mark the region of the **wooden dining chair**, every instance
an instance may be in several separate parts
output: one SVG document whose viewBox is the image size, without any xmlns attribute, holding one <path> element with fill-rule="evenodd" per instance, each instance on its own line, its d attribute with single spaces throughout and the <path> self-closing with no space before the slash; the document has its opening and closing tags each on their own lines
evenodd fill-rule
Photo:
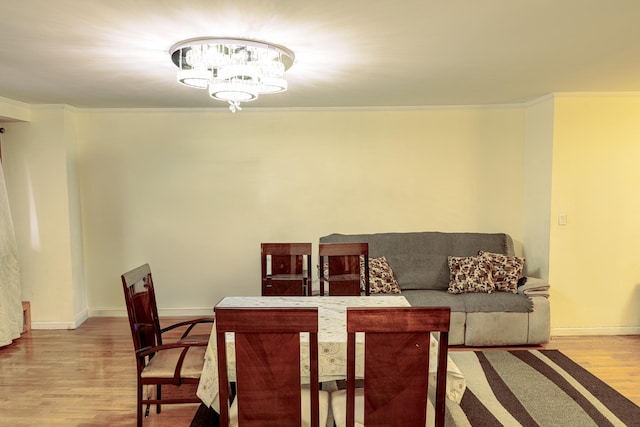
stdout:
<svg viewBox="0 0 640 427">
<path fill-rule="evenodd" d="M 215 307 L 219 383 L 220 421 L 221 426 L 272 426 L 293 427 L 326 425 L 328 413 L 328 392 L 319 390 L 318 363 L 318 308 L 227 308 Z M 229 409 L 229 386 L 227 345 L 226 336 L 228 332 L 234 332 L 235 360 L 235 397 Z M 301 343 L 301 333 L 308 333 L 309 359 L 301 361 L 300 351 Z M 309 384 L 302 387 L 301 363 L 309 366 Z"/>
<path fill-rule="evenodd" d="M 160 327 L 152 275 L 148 264 L 143 265 L 121 275 L 129 322 L 134 346 L 137 370 L 137 426 L 142 427 L 142 406 L 146 405 L 145 418 L 149 413 L 150 404 L 156 404 L 156 412 L 161 413 L 161 404 L 199 403 L 200 399 L 195 394 L 204 362 L 204 356 L 210 334 L 191 334 L 197 325 L 214 323 L 213 317 L 194 319 L 173 324 L 164 328 Z M 170 331 L 179 332 L 180 328 L 186 329 L 180 338 L 171 342 L 163 341 L 163 334 Z M 142 391 L 147 386 L 152 386 L 156 391 L 145 396 Z"/>
<path fill-rule="evenodd" d="M 413 427 L 426 425 L 429 395 L 435 395 L 435 427 L 444 427 L 448 347 L 448 334 L 450 322 L 450 307 L 399 307 L 395 308 L 347 308 L 347 389 L 331 392 L 331 405 L 337 427 L 353 427 L 355 422 L 368 427 L 380 426 Z M 364 388 L 355 389 L 356 332 L 364 332 Z M 429 391 L 430 332 L 439 332 L 435 393 Z"/>
<path fill-rule="evenodd" d="M 311 295 L 311 267 L 312 243 L 261 243 L 261 279 L 263 296 L 292 296 Z"/>
<path fill-rule="evenodd" d="M 363 290 L 366 296 L 370 295 L 369 271 L 368 243 L 319 243 L 319 271 L 320 295 L 325 295 L 325 284 L 328 283 L 328 295 L 335 296 L 360 296 Z"/>
</svg>

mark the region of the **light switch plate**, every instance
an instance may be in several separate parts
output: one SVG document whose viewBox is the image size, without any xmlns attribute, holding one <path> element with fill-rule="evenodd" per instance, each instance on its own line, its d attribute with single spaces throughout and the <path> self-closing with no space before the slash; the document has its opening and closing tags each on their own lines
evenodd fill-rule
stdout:
<svg viewBox="0 0 640 427">
<path fill-rule="evenodd" d="M 567 217 L 566 213 L 562 213 L 558 215 L 558 225 L 562 226 L 567 225 Z"/>
</svg>

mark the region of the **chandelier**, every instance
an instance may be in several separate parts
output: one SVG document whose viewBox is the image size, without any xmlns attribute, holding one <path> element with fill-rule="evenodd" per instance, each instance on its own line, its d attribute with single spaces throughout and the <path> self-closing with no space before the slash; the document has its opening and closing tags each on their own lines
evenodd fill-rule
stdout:
<svg viewBox="0 0 640 427">
<path fill-rule="evenodd" d="M 179 42 L 170 49 L 172 62 L 178 67 L 177 78 L 178 82 L 187 86 L 199 89 L 207 89 L 212 98 L 228 102 L 230 111 L 241 110 L 240 103 L 256 100 L 259 95 L 277 93 L 287 90 L 287 82 L 284 78 L 284 73 L 294 62 L 294 53 L 285 47 L 255 40 L 223 38 L 194 38 Z"/>
</svg>

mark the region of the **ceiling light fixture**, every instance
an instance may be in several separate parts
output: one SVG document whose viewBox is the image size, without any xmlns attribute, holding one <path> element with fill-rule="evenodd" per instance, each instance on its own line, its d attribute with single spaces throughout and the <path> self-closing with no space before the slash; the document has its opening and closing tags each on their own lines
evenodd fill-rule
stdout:
<svg viewBox="0 0 640 427">
<path fill-rule="evenodd" d="M 177 78 L 178 82 L 187 86 L 200 89 L 207 89 L 211 97 L 218 100 L 227 101 L 232 112 L 240 110 L 240 102 L 254 101 L 261 94 L 279 93 L 287 90 L 287 82 L 284 78 L 284 73 L 293 63 L 295 57 L 293 52 L 285 47 L 256 40 L 224 38 L 193 38 L 175 44 L 170 51 L 172 61 L 178 67 Z"/>
</svg>

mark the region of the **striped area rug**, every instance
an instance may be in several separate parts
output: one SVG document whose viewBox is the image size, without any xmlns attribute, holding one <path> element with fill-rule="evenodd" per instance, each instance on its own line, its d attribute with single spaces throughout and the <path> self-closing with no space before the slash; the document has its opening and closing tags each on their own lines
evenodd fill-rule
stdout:
<svg viewBox="0 0 640 427">
<path fill-rule="evenodd" d="M 460 405 L 447 405 L 447 425 L 464 426 L 574 426 L 578 427 L 595 426 L 640 426 L 640 411 L 639 407 L 557 350 L 535 350 L 497 351 L 450 351 L 450 356 L 465 376 L 467 387 Z"/>
</svg>

